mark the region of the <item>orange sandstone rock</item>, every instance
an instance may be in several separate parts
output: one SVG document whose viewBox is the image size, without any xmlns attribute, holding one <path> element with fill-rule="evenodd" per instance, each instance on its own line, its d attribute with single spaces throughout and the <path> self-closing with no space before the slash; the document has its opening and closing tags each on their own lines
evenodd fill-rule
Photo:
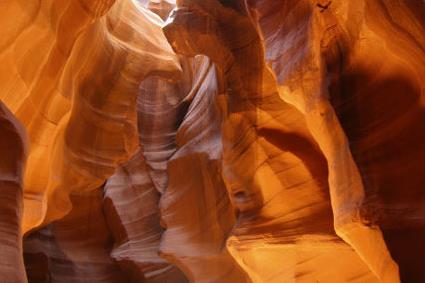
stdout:
<svg viewBox="0 0 425 283">
<path fill-rule="evenodd" d="M 196 283 L 379 282 L 423 283 L 425 279 L 425 133 L 424 129 L 425 25 L 425 4 L 418 0 L 284 0 L 51 0 L 29 1 L 0 1 L 0 250 L 0 282 Z"/>
</svg>

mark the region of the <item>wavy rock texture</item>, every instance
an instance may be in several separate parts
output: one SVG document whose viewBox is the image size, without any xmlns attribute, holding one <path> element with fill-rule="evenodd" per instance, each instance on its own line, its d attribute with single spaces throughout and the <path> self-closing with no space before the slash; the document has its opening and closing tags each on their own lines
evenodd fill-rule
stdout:
<svg viewBox="0 0 425 283">
<path fill-rule="evenodd" d="M 328 161 L 331 196 L 337 233 L 354 248 L 374 272 L 382 277 L 389 277 L 389 256 L 378 252 L 388 246 L 391 253 L 401 268 L 402 282 L 419 282 L 424 280 L 423 268 L 419 267 L 423 263 L 424 251 L 414 251 L 413 246 L 423 246 L 422 236 L 424 232 L 424 192 L 420 188 L 424 180 L 422 175 L 411 172 L 408 168 L 423 171 L 425 165 L 423 161 L 424 151 L 423 145 L 425 140 L 425 134 L 418 134 L 414 128 L 423 123 L 423 84 L 418 78 L 424 75 L 425 44 L 423 15 L 424 7 L 409 1 L 360 1 L 354 5 L 338 1 L 330 3 L 312 3 L 308 1 L 287 1 L 284 5 L 268 1 L 260 1 L 252 5 L 257 12 L 259 25 L 263 33 L 267 57 L 277 77 L 280 93 L 283 99 L 293 104 L 305 114 L 310 130 L 315 137 Z M 353 227 L 344 228 L 343 215 L 349 201 L 346 193 L 332 200 L 332 191 L 347 191 L 355 187 L 358 192 L 358 211 L 360 221 L 374 224 L 372 230 L 359 222 Z M 382 239 L 377 228 L 379 224 L 387 244 Z M 401 154 L 397 162 L 388 156 Z M 410 255 L 419 259 L 414 263 L 409 260 Z M 376 243 L 372 248 L 367 241 Z M 283 42 L 293 42 L 292 47 Z M 394 44 L 394 35 L 399 42 Z M 353 183 L 346 182 L 350 177 Z"/>
<path fill-rule="evenodd" d="M 15 19 L 7 36 L 1 54 L 5 67 L 15 72 L 1 72 L 7 88 L 1 95 L 27 128 L 31 141 L 31 147 L 25 179 L 24 206 L 24 232 L 65 215 L 71 208 L 67 195 L 71 192 L 85 191 L 97 188 L 113 173 L 118 164 L 128 160 L 138 148 L 135 102 L 137 98 L 139 81 L 151 74 L 163 74 L 169 77 L 180 69 L 176 57 L 171 51 L 161 32 L 161 19 L 131 1 L 120 1 L 112 6 L 113 1 L 70 1 L 65 5 L 46 0 L 36 4 L 27 4 L 22 1 L 6 4 L 2 10 L 4 21 Z M 99 17 L 109 10 L 108 15 Z"/>
<path fill-rule="evenodd" d="M 221 158 L 222 154 L 221 139 L 221 113 L 217 103 L 218 89 L 214 65 L 208 58 L 198 56 L 193 60 L 192 77 L 187 86 L 183 84 L 181 89 L 189 89 L 188 95 L 184 100 L 191 103 L 177 132 L 176 139 L 177 150 L 170 159 L 168 163 L 168 186 L 161 198 L 160 206 L 162 219 L 166 230 L 162 237 L 161 246 L 161 253 L 163 257 L 174 263 L 183 270 L 190 282 L 251 282 L 225 248 L 225 241 L 235 222 L 234 213 L 221 176 Z M 181 177 L 186 175 L 192 176 L 189 178 Z"/>
<path fill-rule="evenodd" d="M 0 191 L 1 195 L 0 202 L 0 282 L 21 283 L 27 282 L 22 254 L 23 250 L 22 245 L 22 233 L 21 229 L 23 198 L 23 175 L 27 151 L 27 143 L 25 131 L 22 126 L 6 106 L 0 100 Z"/>
<path fill-rule="evenodd" d="M 401 14 L 375 20 L 378 24 L 398 27 L 393 22 L 401 19 L 401 15 L 412 18 L 412 8 L 403 3 L 398 4 L 385 2 L 363 3 L 355 7 L 348 6 L 341 1 L 323 3 L 310 1 L 248 1 L 247 7 L 240 2 L 226 3 L 218 1 L 180 1 L 165 32 L 175 50 L 183 54 L 205 54 L 212 58 L 224 72 L 229 100 L 228 131 L 225 124 L 223 131 L 231 133 L 223 139 L 224 146 L 229 141 L 231 150 L 224 149 L 223 159 L 225 179 L 228 188 L 242 214 L 228 242 L 228 246 L 237 259 L 257 282 L 301 281 L 310 282 L 315 280 L 336 281 L 357 281 L 370 282 L 377 279 L 387 282 L 399 282 L 398 266 L 391 257 L 378 222 L 367 225 L 371 220 L 367 210 L 372 210 L 381 205 L 384 210 L 393 210 L 395 206 L 384 202 L 387 192 L 380 195 L 371 187 L 366 187 L 351 152 L 349 130 L 342 126 L 331 103 L 336 96 L 352 96 L 351 89 L 342 94 L 338 90 L 338 85 L 348 77 L 343 72 L 368 59 L 359 56 L 362 50 L 355 52 L 360 32 L 363 40 L 379 38 L 384 42 L 388 40 L 366 24 L 362 29 L 362 16 L 367 22 L 371 7 L 380 8 L 384 13 L 397 7 Z M 287 275 L 280 265 L 274 265 L 277 249 L 290 254 L 290 248 L 284 242 L 301 242 L 291 250 L 303 250 L 296 253 L 302 263 L 316 258 L 313 251 L 311 255 L 301 255 L 316 246 L 306 247 L 304 237 L 310 240 L 320 237 L 307 234 L 313 233 L 322 234 L 330 231 L 318 226 L 318 230 L 297 232 L 295 228 L 307 228 L 308 214 L 287 203 L 278 206 L 278 199 L 291 189 L 293 195 L 286 199 L 294 199 L 302 194 L 302 188 L 310 185 L 309 191 L 322 187 L 323 179 L 317 178 L 320 182 L 312 186 L 305 181 L 300 183 L 302 171 L 297 168 L 297 178 L 291 177 L 282 165 L 290 163 L 290 156 L 277 155 L 271 163 L 272 151 L 262 139 L 274 145 L 290 146 L 291 141 L 284 129 L 274 130 L 271 121 L 280 123 L 278 116 L 290 131 L 297 132 L 307 130 L 320 149 L 328 164 L 328 181 L 335 231 L 346 243 L 350 245 L 373 274 L 367 275 L 358 263 L 359 270 L 348 276 L 347 272 L 340 277 L 329 273 L 325 267 L 315 270 L 290 268 Z M 413 17 L 400 31 L 406 38 L 406 48 L 423 60 L 423 26 Z M 293 111 L 292 120 L 303 114 L 306 123 L 290 123 L 291 111 L 278 107 L 283 113 L 279 115 L 273 114 L 269 101 L 273 101 L 277 91 L 283 100 L 295 106 L 301 113 Z M 409 221 L 417 221 L 415 227 L 423 227 L 423 194 L 414 188 L 411 192 L 421 202 L 412 209 Z M 319 214 L 311 208 L 327 204 L 326 198 L 309 203 L 307 198 L 303 198 L 303 209 L 314 215 Z M 276 224 L 292 223 L 296 231 L 291 235 L 285 235 L 289 227 L 267 227 L 267 221 Z M 308 151 L 308 145 L 298 148 L 303 142 L 299 139 L 290 153 Z M 349 25 L 358 33 L 356 39 L 344 34 Z M 409 273 L 410 266 L 405 266 L 404 276 L 408 280 L 419 280 Z M 422 151 L 417 148 L 412 151 L 418 154 L 417 165 L 422 163 Z M 423 74 L 423 67 L 417 66 L 413 79 Z M 263 56 L 272 68 L 274 77 L 262 61 Z M 310 175 L 320 174 L 321 170 L 310 168 Z M 258 231 L 252 231 L 256 226 L 264 229 L 264 236 Z M 301 216 L 305 216 L 304 223 L 294 224 Z M 239 106 L 246 103 L 254 106 L 250 115 L 248 106 Z M 373 46 L 368 49 L 366 44 L 365 53 L 380 47 Z M 416 136 L 415 142 L 423 143 L 423 137 Z M 320 152 L 318 157 L 308 154 L 317 163 L 320 159 Z M 379 125 L 379 121 L 366 121 L 365 127 L 374 122 Z M 391 69 L 402 69 L 399 63 Z M 375 210 L 372 217 L 381 217 Z M 290 179 L 295 179 L 299 183 L 291 184 Z M 421 271 L 417 269 L 415 275 L 420 276 Z M 308 166 L 313 162 L 302 162 Z M 244 211 L 250 212 L 244 218 Z M 391 174 L 383 171 L 380 175 Z M 351 18 L 343 18 L 347 13 Z M 420 92 L 415 95 L 420 99 Z"/>
<path fill-rule="evenodd" d="M 424 126 L 425 28 L 425 4 L 419 0 L 361 0 L 357 1 L 291 0 L 100 0 L 28 1 L 0 1 L 0 186 L 3 196 L 0 201 L 0 282 L 113 283 L 186 283 L 386 282 L 425 283 L 425 130 Z M 25 130 L 30 140 L 27 155 Z"/>
<path fill-rule="evenodd" d="M 159 201 L 162 193 L 166 190 L 168 180 L 167 173 L 167 161 L 176 150 L 175 137 L 177 129 L 187 108 L 188 103 L 186 103 L 187 90 L 182 88 L 182 83 L 171 82 L 159 77 L 150 77 L 143 81 L 140 86 L 137 102 L 139 139 L 142 146 L 140 151 L 126 164 L 119 168 L 106 184 L 105 189 L 105 212 L 114 235 L 115 247 L 111 254 L 124 270 L 131 275 L 132 282 L 158 282 L 187 282 L 182 273 L 158 255 L 161 237 L 164 230 L 160 223 Z M 192 73 L 189 64 L 183 64 L 184 74 L 181 81 L 187 81 Z M 128 209 L 130 204 L 133 209 Z"/>
<path fill-rule="evenodd" d="M 173 23 L 166 27 L 165 32 L 176 51 L 188 54 L 194 51 L 207 55 L 215 61 L 222 73 L 226 74 L 224 80 L 228 99 L 226 116 L 223 125 L 223 176 L 234 206 L 240 211 L 239 218 L 227 243 L 230 252 L 255 282 L 291 282 L 297 279 L 308 283 L 312 280 L 331 281 L 343 281 L 358 277 L 358 281 L 376 281 L 354 252 L 342 243 L 333 233 L 330 204 L 327 196 L 326 161 L 309 133 L 302 114 L 279 98 L 272 74 L 264 63 L 260 38 L 245 11 L 241 8 L 229 9 L 214 1 L 193 3 L 188 1 L 173 16 Z M 327 261 L 323 248 L 328 251 L 334 251 L 333 255 L 340 260 L 341 267 L 346 270 L 356 265 L 349 273 L 324 265 Z M 191 25 L 192 17 L 202 24 L 198 26 Z M 233 30 L 230 37 L 224 36 L 227 30 Z M 310 269 L 309 264 L 321 267 L 317 269 Z M 179 41 L 182 34 L 190 35 Z M 282 254 L 293 255 L 282 258 Z M 204 45 L 205 40 L 211 44 Z M 316 243 L 323 240 L 322 245 Z"/>
<path fill-rule="evenodd" d="M 102 188 L 79 194 L 72 194 L 70 198 L 73 208 L 64 218 L 26 236 L 24 244 L 25 260 L 29 282 L 56 282 L 61 283 L 82 282 L 111 283 L 126 282 L 126 276 L 109 255 L 112 248 L 112 237 L 107 225 L 103 212 L 103 205 Z"/>
<path fill-rule="evenodd" d="M 158 283 L 187 282 L 183 274 L 178 269 L 159 257 L 158 253 L 161 236 L 163 229 L 160 225 L 159 208 L 159 202 L 160 194 L 156 189 L 149 175 L 149 171 L 143 157 L 140 152 L 132 158 L 128 163 L 121 168 L 109 179 L 105 186 L 105 191 L 104 210 L 114 238 L 114 247 L 111 251 L 111 257 L 118 263 L 120 267 L 127 276 L 130 282 L 154 282 Z"/>
</svg>

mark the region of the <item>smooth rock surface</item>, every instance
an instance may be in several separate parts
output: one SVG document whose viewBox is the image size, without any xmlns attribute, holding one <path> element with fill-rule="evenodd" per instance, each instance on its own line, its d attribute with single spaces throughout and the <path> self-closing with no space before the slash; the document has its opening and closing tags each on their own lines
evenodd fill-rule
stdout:
<svg viewBox="0 0 425 283">
<path fill-rule="evenodd" d="M 19 122 L 6 106 L 0 100 L 0 195 L 0 282 L 20 283 L 26 283 L 27 281 L 22 254 L 23 253 L 22 242 L 22 231 L 21 226 L 22 218 L 23 196 L 23 176 L 27 154 L 27 142 L 25 130 Z"/>
<path fill-rule="evenodd" d="M 306 282 L 425 283 L 425 52 L 425 3 L 421 0 L 281 0 L 32 0 L 0 1 L 0 263 L 0 282 L 13 283 L 279 283 Z"/>
</svg>

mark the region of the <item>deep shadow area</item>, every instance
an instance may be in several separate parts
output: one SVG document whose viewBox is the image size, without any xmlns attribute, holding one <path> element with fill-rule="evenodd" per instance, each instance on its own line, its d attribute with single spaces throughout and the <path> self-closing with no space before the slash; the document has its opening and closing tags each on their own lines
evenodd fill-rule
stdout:
<svg viewBox="0 0 425 283">
<path fill-rule="evenodd" d="M 390 252 L 399 265 L 403 283 L 425 283 L 425 190 L 423 186 L 425 182 L 425 111 L 420 105 L 421 89 L 413 79 L 407 75 L 401 73 L 395 74 L 378 74 L 358 68 L 344 74 L 341 79 L 339 88 L 335 87 L 331 88 L 332 101 L 349 140 L 352 153 L 362 175 L 367 197 L 366 205 L 371 217 L 382 229 Z"/>
</svg>

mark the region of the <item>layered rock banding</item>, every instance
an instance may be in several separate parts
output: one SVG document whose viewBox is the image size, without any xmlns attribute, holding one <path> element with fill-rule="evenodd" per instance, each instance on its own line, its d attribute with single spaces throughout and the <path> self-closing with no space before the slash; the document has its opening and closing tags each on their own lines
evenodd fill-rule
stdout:
<svg viewBox="0 0 425 283">
<path fill-rule="evenodd" d="M 111 282 L 147 282 L 151 283 L 210 282 L 238 283 L 253 282 L 389 282 L 419 283 L 425 281 L 425 133 L 424 129 L 425 23 L 425 4 L 421 1 L 370 0 L 364 1 L 184 0 L 111 0 L 23 1 L 0 2 L 0 192 L 0 282 Z"/>
<path fill-rule="evenodd" d="M 1 194 L 0 217 L 0 268 L 1 280 L 7 282 L 27 282 L 26 278 L 23 258 L 22 237 L 22 231 L 21 227 L 22 217 L 23 189 L 23 176 L 27 155 L 27 143 L 25 130 L 19 122 L 5 105 L 0 102 L 0 152 L 1 156 L 0 165 L 0 190 Z"/>
</svg>

